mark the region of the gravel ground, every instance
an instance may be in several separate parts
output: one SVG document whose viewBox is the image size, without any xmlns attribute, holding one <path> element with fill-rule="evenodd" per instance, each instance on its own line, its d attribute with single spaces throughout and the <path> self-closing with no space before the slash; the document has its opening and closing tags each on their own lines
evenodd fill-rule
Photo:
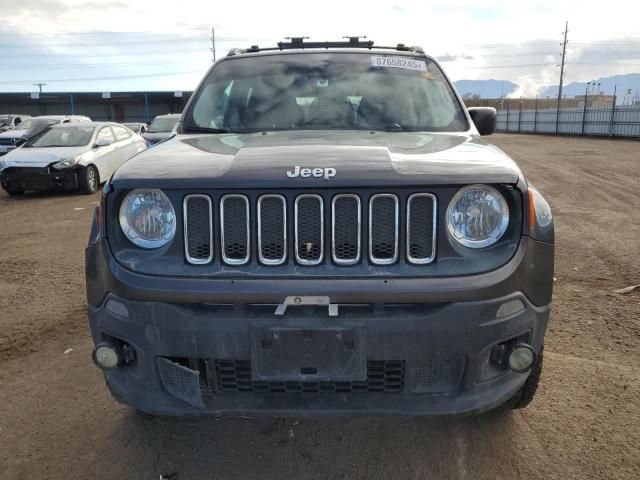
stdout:
<svg viewBox="0 0 640 480">
<path fill-rule="evenodd" d="M 640 148 L 638 141 L 495 135 L 492 140 L 515 158 L 553 206 L 557 231 L 556 287 L 552 317 L 547 336 L 542 386 L 532 406 L 522 411 L 473 417 L 419 418 L 251 418 L 153 419 L 136 414 L 110 399 L 99 371 L 90 363 L 91 342 L 86 324 L 82 256 L 96 195 L 29 195 L 15 199 L 0 192 L 0 479 L 158 479 L 161 473 L 174 479 L 297 478 L 335 479 L 416 478 L 504 479 L 527 478 L 554 479 L 640 479 L 640 290 L 621 296 L 611 291 L 640 283 Z"/>
</svg>

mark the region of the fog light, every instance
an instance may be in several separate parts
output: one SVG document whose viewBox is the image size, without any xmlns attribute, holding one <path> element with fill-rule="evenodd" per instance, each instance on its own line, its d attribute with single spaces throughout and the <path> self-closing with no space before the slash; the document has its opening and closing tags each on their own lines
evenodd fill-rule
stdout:
<svg viewBox="0 0 640 480">
<path fill-rule="evenodd" d="M 111 369 L 117 367 L 121 363 L 121 359 L 119 354 L 116 348 L 109 344 L 104 343 L 96 346 L 93 352 L 93 359 L 97 366 L 104 369 Z"/>
<path fill-rule="evenodd" d="M 536 359 L 536 355 L 533 349 L 530 345 L 524 343 L 520 343 L 513 346 L 511 353 L 509 354 L 508 361 L 510 369 L 516 372 L 520 373 L 528 371 L 533 365 Z"/>
</svg>

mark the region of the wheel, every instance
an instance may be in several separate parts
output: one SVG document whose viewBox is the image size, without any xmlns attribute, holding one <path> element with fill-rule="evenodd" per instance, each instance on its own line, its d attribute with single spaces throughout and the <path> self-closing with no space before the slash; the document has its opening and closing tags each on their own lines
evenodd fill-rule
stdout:
<svg viewBox="0 0 640 480">
<path fill-rule="evenodd" d="M 11 196 L 19 196 L 24 194 L 25 192 L 24 190 L 6 189 L 5 191 Z"/>
<path fill-rule="evenodd" d="M 533 399 L 537 390 L 543 366 L 543 352 L 541 351 L 525 383 L 517 393 L 503 404 L 499 409 L 502 410 L 511 410 L 525 408 Z"/>
<path fill-rule="evenodd" d="M 79 172 L 78 177 L 80 190 L 86 194 L 91 194 L 96 192 L 98 188 L 99 184 L 99 175 L 97 169 L 92 165 L 90 165 L 85 168 Z"/>
</svg>

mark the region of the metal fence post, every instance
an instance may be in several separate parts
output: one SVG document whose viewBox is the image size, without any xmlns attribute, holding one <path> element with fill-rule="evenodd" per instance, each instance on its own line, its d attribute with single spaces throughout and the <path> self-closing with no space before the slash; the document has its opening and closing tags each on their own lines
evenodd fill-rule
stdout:
<svg viewBox="0 0 640 480">
<path fill-rule="evenodd" d="M 588 86 L 585 91 L 584 104 L 582 122 L 581 131 L 581 135 L 585 136 L 585 128 L 587 109 L 587 102 L 588 96 L 587 98 Z"/>
<path fill-rule="evenodd" d="M 507 100 L 507 112 L 506 125 L 505 130 L 507 134 L 509 131 L 509 126 L 510 108 L 510 103 L 508 99 Z"/>
<path fill-rule="evenodd" d="M 74 97 L 73 93 L 70 93 L 69 97 L 70 105 L 70 111 L 71 115 L 73 115 L 75 114 L 75 110 Z"/>
<path fill-rule="evenodd" d="M 521 125 L 522 107 L 522 98 L 520 98 L 519 112 L 518 117 L 518 123 L 517 132 L 520 133 L 521 131 Z"/>
<path fill-rule="evenodd" d="M 616 107 L 616 99 L 617 85 L 615 85 L 614 88 L 613 102 L 611 110 L 611 115 L 609 127 L 609 136 L 613 136 L 614 123 L 614 119 Z"/>
<path fill-rule="evenodd" d="M 537 122 L 538 104 L 538 98 L 536 94 L 535 100 L 534 115 L 534 119 L 533 132 L 536 133 L 537 127 Z"/>
</svg>

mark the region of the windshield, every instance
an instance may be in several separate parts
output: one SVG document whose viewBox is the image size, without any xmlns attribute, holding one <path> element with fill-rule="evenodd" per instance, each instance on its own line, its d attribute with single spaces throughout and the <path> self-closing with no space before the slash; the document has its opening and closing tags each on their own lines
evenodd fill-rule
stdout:
<svg viewBox="0 0 640 480">
<path fill-rule="evenodd" d="M 5 126 L 9 124 L 10 122 L 10 117 L 8 116 L 0 116 L 0 126 Z"/>
<path fill-rule="evenodd" d="M 49 147 L 74 147 L 87 145 L 90 142 L 95 126 L 66 126 L 64 127 L 55 127 L 50 129 L 39 136 L 27 142 L 24 147 L 40 148 Z"/>
<path fill-rule="evenodd" d="M 185 118 L 182 130 L 217 129 L 242 132 L 255 131 L 309 129 L 357 129 L 399 131 L 465 131 L 468 127 L 463 111 L 448 82 L 437 65 L 427 58 L 394 54 L 366 53 L 327 53 L 323 52 L 237 58 L 222 62 L 214 68 L 198 91 Z"/>
<path fill-rule="evenodd" d="M 153 121 L 149 127 L 147 132 L 154 133 L 158 133 L 171 132 L 173 128 L 179 120 L 179 117 L 156 117 Z"/>
</svg>

